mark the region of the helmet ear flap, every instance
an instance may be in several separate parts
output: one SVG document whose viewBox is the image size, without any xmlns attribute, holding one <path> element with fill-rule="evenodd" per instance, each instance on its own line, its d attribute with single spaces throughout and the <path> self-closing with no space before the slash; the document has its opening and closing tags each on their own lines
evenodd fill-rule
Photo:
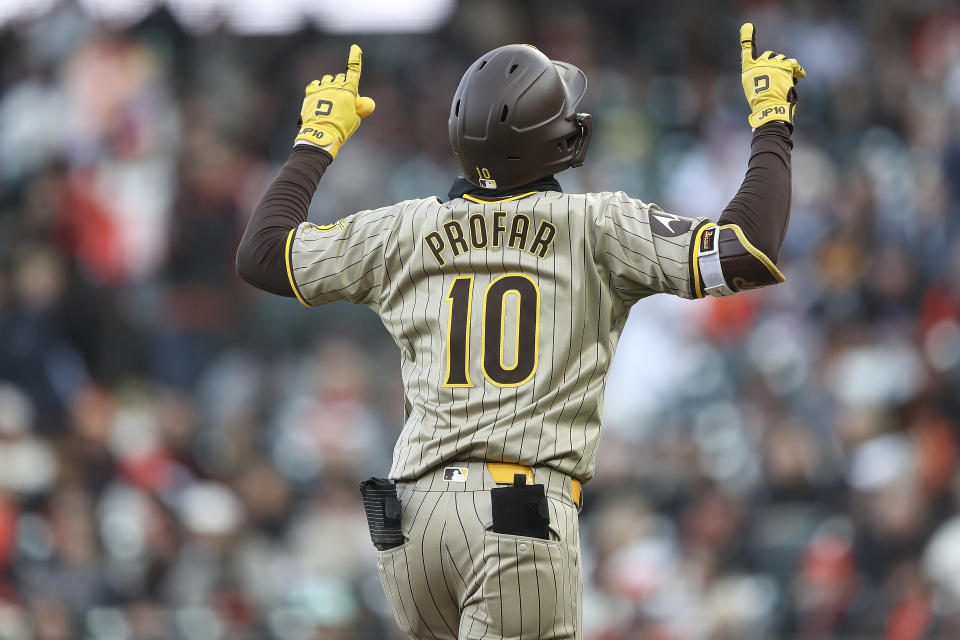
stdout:
<svg viewBox="0 0 960 640">
<path fill-rule="evenodd" d="M 578 113 L 576 116 L 576 122 L 580 130 L 579 134 L 570 164 L 571 167 L 578 167 L 584 164 L 585 159 L 593 129 L 592 122 L 592 115 L 585 113 Z"/>
</svg>

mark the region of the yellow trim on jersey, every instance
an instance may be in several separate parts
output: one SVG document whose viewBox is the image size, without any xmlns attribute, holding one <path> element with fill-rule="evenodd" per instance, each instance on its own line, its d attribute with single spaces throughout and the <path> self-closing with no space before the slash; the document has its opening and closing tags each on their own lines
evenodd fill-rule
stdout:
<svg viewBox="0 0 960 640">
<path fill-rule="evenodd" d="M 491 204 L 508 202 L 524 198 L 539 192 L 536 191 L 532 191 L 523 194 L 498 200 L 483 200 L 467 194 L 462 195 L 461 197 L 469 201 L 481 204 Z"/>
<path fill-rule="evenodd" d="M 335 228 L 343 230 L 343 218 L 333 223 L 321 225 L 312 225 L 315 230 L 320 231 L 327 231 L 331 230 Z"/>
<path fill-rule="evenodd" d="M 785 281 L 785 277 L 771 260 L 762 252 L 753 246 L 746 237 L 739 225 L 735 224 L 729 224 L 718 227 L 718 235 L 720 230 L 727 229 L 732 229 L 743 246 L 769 270 L 779 284 Z"/>
<path fill-rule="evenodd" d="M 711 222 L 703 225 L 697 232 L 694 241 L 694 248 L 692 260 L 692 268 L 694 276 L 694 287 L 693 291 L 695 298 L 703 298 L 704 294 L 701 289 L 700 282 L 699 257 L 700 247 L 700 242 L 703 234 L 707 229 L 716 227 L 717 225 Z M 719 241 L 718 237 L 715 242 Z"/>
<path fill-rule="evenodd" d="M 291 287 L 297 299 L 305 306 L 310 307 L 311 305 L 304 300 L 301 296 L 295 283 L 292 272 L 291 261 L 291 244 L 297 228 L 293 228 L 289 233 L 286 240 L 284 261 L 285 261 L 286 270 Z"/>
</svg>

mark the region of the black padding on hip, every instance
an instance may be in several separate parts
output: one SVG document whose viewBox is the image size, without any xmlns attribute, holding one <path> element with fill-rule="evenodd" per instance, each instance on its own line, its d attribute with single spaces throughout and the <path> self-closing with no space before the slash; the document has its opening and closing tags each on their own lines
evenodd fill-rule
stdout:
<svg viewBox="0 0 960 640">
<path fill-rule="evenodd" d="M 397 547 L 405 542 L 401 527 L 402 506 L 397 496 L 396 486 L 391 480 L 372 477 L 360 483 L 361 494 L 372 541 L 377 549 L 381 551 Z"/>
</svg>

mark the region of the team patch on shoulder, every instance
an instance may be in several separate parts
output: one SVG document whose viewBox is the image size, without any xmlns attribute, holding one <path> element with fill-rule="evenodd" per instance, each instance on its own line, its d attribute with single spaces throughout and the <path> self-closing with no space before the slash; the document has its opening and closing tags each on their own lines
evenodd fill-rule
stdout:
<svg viewBox="0 0 960 640">
<path fill-rule="evenodd" d="M 319 225 L 313 224 L 312 228 L 317 231 L 329 231 L 335 229 L 343 230 L 343 219 L 342 219 L 330 224 Z"/>
<path fill-rule="evenodd" d="M 656 235 L 663 237 L 675 237 L 686 233 L 690 229 L 693 219 L 682 218 L 673 214 L 658 210 L 650 210 L 649 217 L 652 232 Z"/>
<path fill-rule="evenodd" d="M 445 467 L 443 474 L 443 480 L 449 482 L 455 482 L 464 483 L 466 482 L 469 469 L 464 467 Z"/>
</svg>

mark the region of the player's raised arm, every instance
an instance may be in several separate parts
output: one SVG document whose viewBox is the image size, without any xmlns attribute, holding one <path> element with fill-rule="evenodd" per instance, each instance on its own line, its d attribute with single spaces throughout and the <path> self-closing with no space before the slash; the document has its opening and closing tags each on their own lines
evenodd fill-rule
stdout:
<svg viewBox="0 0 960 640">
<path fill-rule="evenodd" d="M 719 296 L 782 282 L 784 278 L 775 264 L 789 221 L 791 190 L 791 159 L 793 122 L 797 101 L 796 82 L 807 74 L 796 60 L 768 51 L 756 57 L 755 31 L 753 23 L 745 23 L 740 30 L 742 84 L 751 112 L 748 120 L 754 131 L 747 172 L 739 191 L 721 214 L 717 227 L 708 227 L 700 231 L 697 238 L 695 277 L 698 297 L 707 294 Z"/>
<path fill-rule="evenodd" d="M 256 287 L 275 294 L 291 297 L 299 296 L 288 271 L 287 250 L 292 231 L 307 219 L 308 208 L 321 177 L 346 140 L 358 129 L 362 118 L 373 112 L 375 105 L 372 99 L 358 96 L 362 57 L 361 47 L 352 44 L 345 72 L 335 75 L 328 75 L 307 85 L 300 115 L 299 129 L 291 155 L 265 193 L 249 222 L 238 249 L 236 267 L 238 274 L 246 281 Z"/>
<path fill-rule="evenodd" d="M 695 219 L 681 217 L 621 194 L 609 199 L 597 211 L 597 231 L 596 260 L 608 268 L 612 278 L 612 285 L 625 301 L 632 302 L 654 293 L 668 293 L 689 298 L 701 298 L 706 295 L 721 296 L 778 283 L 785 279 L 775 264 L 789 221 L 791 187 L 791 138 L 797 99 L 795 83 L 806 74 L 797 61 L 768 51 L 756 57 L 754 26 L 747 22 L 741 28 L 741 59 L 742 83 L 751 112 L 748 120 L 754 130 L 747 172 L 739 190 L 715 223 L 705 218 Z"/>
</svg>

